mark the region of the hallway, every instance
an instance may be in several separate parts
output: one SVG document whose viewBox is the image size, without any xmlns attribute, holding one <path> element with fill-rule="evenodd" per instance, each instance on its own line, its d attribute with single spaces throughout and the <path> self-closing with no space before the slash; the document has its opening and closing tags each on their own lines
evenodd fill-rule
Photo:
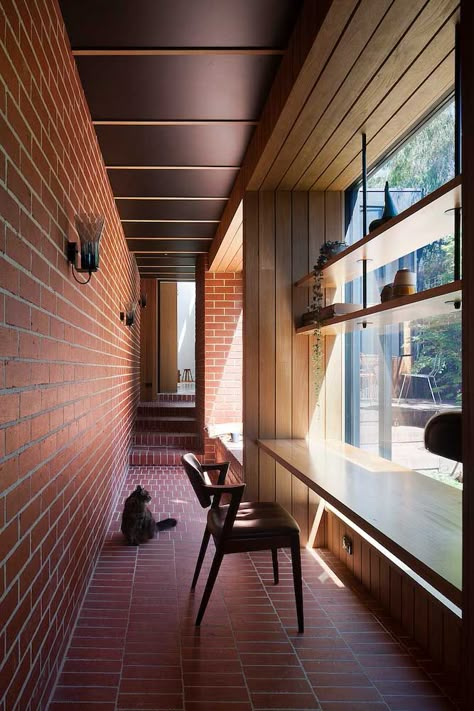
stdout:
<svg viewBox="0 0 474 711">
<path fill-rule="evenodd" d="M 349 582 L 336 559 L 324 556 L 341 578 L 337 578 L 324 563 L 305 551 L 303 560 L 306 632 L 301 637 L 296 634 L 295 610 L 289 560 L 281 551 L 281 581 L 278 587 L 272 585 L 271 558 L 264 553 L 227 556 L 200 631 L 194 628 L 194 618 L 208 570 L 203 570 L 195 598 L 189 593 L 190 584 L 203 529 L 204 516 L 181 467 L 130 467 L 120 503 L 139 482 L 148 488 L 153 497 L 150 505 L 157 518 L 175 516 L 179 521 L 177 528 L 136 549 L 125 546 L 120 531 L 121 504 L 113 517 L 75 629 L 49 710 L 54 711 L 112 711 L 125 709 L 195 711 L 251 711 L 259 709 L 321 709 L 328 711 L 442 711 L 455 708 L 442 694 L 435 681 L 440 680 L 429 660 L 415 661 L 417 649 L 408 650 L 410 640 L 397 640 L 385 626 L 387 620 L 366 594 L 343 586 Z"/>
</svg>

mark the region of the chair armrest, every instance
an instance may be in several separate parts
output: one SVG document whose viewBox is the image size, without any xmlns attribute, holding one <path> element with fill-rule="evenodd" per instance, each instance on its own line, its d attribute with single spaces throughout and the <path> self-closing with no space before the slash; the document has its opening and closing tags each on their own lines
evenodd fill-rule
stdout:
<svg viewBox="0 0 474 711">
<path fill-rule="evenodd" d="M 223 494 L 228 493 L 232 495 L 236 490 L 241 489 L 243 494 L 246 484 L 242 483 L 243 484 L 213 485 L 206 485 L 206 491 L 210 494 L 219 494 L 219 495 Z"/>
<path fill-rule="evenodd" d="M 210 463 L 202 464 L 201 468 L 204 472 L 213 471 L 219 471 L 218 485 L 223 485 L 231 462 L 227 462 L 215 463 Z"/>
</svg>

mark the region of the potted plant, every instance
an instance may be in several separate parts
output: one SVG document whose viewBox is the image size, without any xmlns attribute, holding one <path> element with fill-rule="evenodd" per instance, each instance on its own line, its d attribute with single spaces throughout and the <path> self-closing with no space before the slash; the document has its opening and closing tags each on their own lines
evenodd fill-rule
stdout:
<svg viewBox="0 0 474 711">
<path fill-rule="evenodd" d="M 319 317 L 324 307 L 323 268 L 329 259 L 345 249 L 347 245 L 344 241 L 325 241 L 320 248 L 320 253 L 317 261 L 313 268 L 313 273 L 314 277 L 312 291 L 312 299 L 310 307 L 310 313 L 315 323 L 313 348 L 312 355 L 315 393 L 317 399 L 320 391 L 324 374 L 323 353 L 324 353 L 321 329 L 322 319 Z"/>
</svg>

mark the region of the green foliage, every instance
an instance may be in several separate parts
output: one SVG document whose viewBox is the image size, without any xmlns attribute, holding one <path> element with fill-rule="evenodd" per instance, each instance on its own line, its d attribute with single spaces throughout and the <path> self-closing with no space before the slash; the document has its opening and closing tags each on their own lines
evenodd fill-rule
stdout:
<svg viewBox="0 0 474 711">
<path fill-rule="evenodd" d="M 398 190 L 411 188 L 421 191 L 425 196 L 454 177 L 454 103 L 451 103 L 429 121 L 396 152 L 370 179 L 368 184 L 370 188 L 382 188 L 388 180 L 391 189 Z M 436 371 L 435 375 L 438 386 L 438 393 L 443 403 L 459 403 L 461 396 L 461 327 L 460 318 L 453 317 L 448 323 L 445 318 L 431 319 L 412 323 L 413 372 L 426 374 Z M 417 254 L 417 286 L 420 291 L 453 281 L 454 249 L 454 238 L 450 236 L 423 247 Z M 421 390 L 422 386 L 420 381 L 418 392 L 420 397 L 429 397 L 429 391 Z"/>
<path fill-rule="evenodd" d="M 413 373 L 427 373 L 434 372 L 438 388 L 438 393 L 443 403 L 461 404 L 461 319 L 455 317 L 448 322 L 445 317 L 424 322 L 413 323 L 414 334 L 412 340 L 416 355 L 413 365 Z"/>
<path fill-rule="evenodd" d="M 390 158 L 368 181 L 368 188 L 383 188 L 387 180 L 391 189 L 421 189 L 424 195 L 428 194 L 448 181 L 454 176 L 454 106 L 452 102 L 429 121 Z"/>
</svg>

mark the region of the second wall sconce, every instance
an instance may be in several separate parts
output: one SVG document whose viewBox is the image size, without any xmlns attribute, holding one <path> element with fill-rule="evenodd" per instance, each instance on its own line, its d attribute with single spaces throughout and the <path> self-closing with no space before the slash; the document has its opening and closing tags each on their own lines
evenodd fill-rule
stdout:
<svg viewBox="0 0 474 711">
<path fill-rule="evenodd" d="M 96 216 L 91 214 L 81 213 L 75 216 L 75 223 L 79 238 L 79 250 L 77 242 L 67 241 L 67 259 L 71 263 L 73 276 L 78 283 L 82 284 L 86 284 L 90 281 L 92 273 L 97 271 L 99 267 L 99 243 L 102 235 L 105 219 L 101 216 Z M 89 277 L 84 281 L 77 278 L 76 273 L 88 273 Z"/>
<path fill-rule="evenodd" d="M 147 304 L 147 295 L 145 292 L 140 295 L 140 297 L 138 303 L 142 308 L 145 308 Z"/>
<path fill-rule="evenodd" d="M 135 303 L 131 302 L 127 302 L 124 307 L 124 311 L 120 311 L 120 320 L 125 321 L 125 325 L 130 327 L 133 325 L 135 318 Z"/>
</svg>

